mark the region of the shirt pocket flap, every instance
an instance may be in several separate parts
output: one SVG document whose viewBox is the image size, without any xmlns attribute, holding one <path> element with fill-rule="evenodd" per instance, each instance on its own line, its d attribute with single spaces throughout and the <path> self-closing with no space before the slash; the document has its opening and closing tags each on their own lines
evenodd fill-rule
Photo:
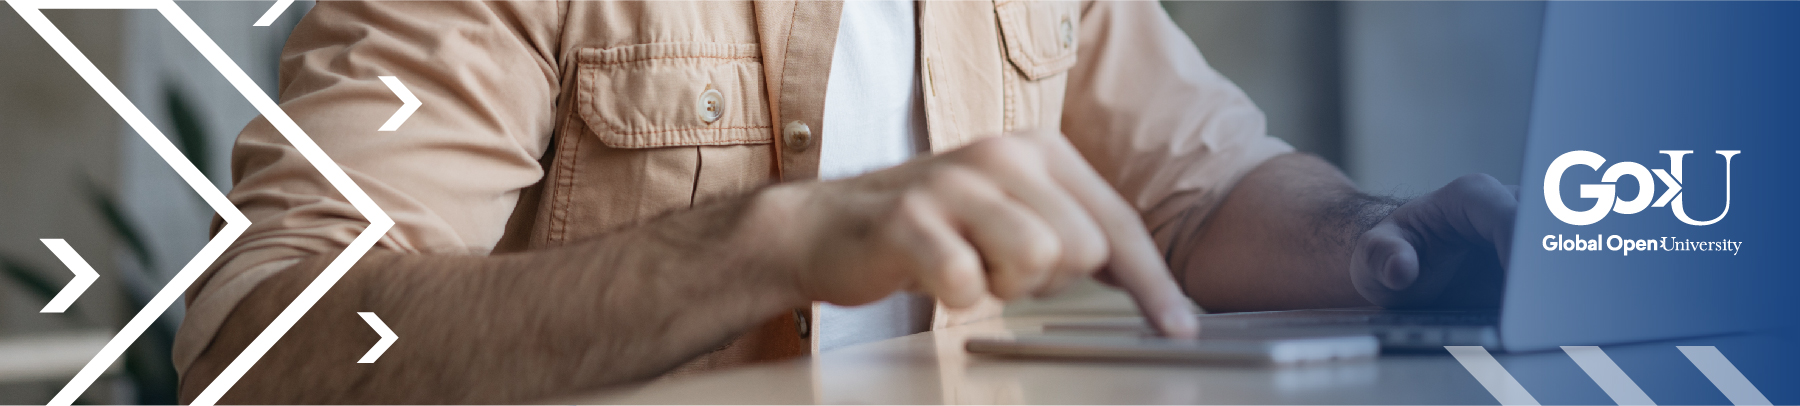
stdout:
<svg viewBox="0 0 1800 406">
<path fill-rule="evenodd" d="M 1007 57 L 1027 79 L 1036 80 L 1066 71 L 1076 63 L 1077 55 L 1079 3 L 1069 1 L 998 0 L 995 5 Z"/>
<path fill-rule="evenodd" d="M 649 43 L 608 48 L 579 50 L 578 113 L 591 131 L 607 146 L 617 148 L 646 148 L 683 146 L 760 144 L 773 142 L 759 50 L 756 44 L 704 43 Z"/>
</svg>

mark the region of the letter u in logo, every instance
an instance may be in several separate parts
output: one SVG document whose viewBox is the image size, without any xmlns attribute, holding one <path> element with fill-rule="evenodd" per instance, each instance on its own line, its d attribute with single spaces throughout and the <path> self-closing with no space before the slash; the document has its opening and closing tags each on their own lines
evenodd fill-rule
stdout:
<svg viewBox="0 0 1800 406">
<path fill-rule="evenodd" d="M 1660 169 L 1654 171 L 1657 177 L 1669 186 L 1669 190 L 1655 203 L 1655 207 L 1661 207 L 1673 201 L 1672 211 L 1678 219 L 1690 225 L 1701 226 L 1713 224 L 1723 219 L 1728 212 L 1730 207 L 1731 163 L 1732 158 L 1742 152 L 1737 150 L 1719 150 L 1715 152 L 1725 158 L 1726 167 L 1725 178 L 1725 188 L 1726 196 L 1724 208 L 1718 216 L 1713 219 L 1705 221 L 1698 221 L 1693 219 L 1685 213 L 1684 203 L 1681 195 L 1683 176 L 1683 157 L 1693 151 L 1683 151 L 1665 150 L 1659 152 L 1670 156 L 1671 162 L 1670 169 L 1666 172 Z"/>
</svg>

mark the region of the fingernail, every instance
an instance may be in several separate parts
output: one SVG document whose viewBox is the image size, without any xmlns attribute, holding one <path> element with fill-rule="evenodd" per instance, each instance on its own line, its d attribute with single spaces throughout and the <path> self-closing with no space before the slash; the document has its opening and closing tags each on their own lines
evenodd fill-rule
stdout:
<svg viewBox="0 0 1800 406">
<path fill-rule="evenodd" d="M 1160 318 L 1163 333 L 1166 337 L 1175 338 L 1197 338 L 1199 327 L 1197 320 L 1191 315 L 1184 312 L 1177 312 L 1177 313 L 1165 315 Z"/>
<path fill-rule="evenodd" d="M 1382 283 L 1389 289 L 1398 291 L 1409 287 L 1412 281 L 1406 276 L 1402 270 L 1403 265 L 1399 263 L 1400 259 L 1398 255 L 1389 255 L 1386 260 L 1381 264 L 1382 274 Z"/>
</svg>

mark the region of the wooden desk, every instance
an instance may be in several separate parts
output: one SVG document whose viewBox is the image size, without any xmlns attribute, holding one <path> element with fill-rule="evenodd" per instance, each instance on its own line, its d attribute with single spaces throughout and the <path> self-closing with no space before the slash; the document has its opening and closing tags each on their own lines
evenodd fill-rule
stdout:
<svg viewBox="0 0 1800 406">
<path fill-rule="evenodd" d="M 968 354 L 962 349 L 966 337 L 1038 331 L 1044 322 L 1093 319 L 1080 316 L 1038 316 L 1005 318 L 844 348 L 807 358 L 656 381 L 558 401 L 567 403 L 692 404 L 810 404 L 814 403 L 921 404 L 1472 404 L 1492 404 L 1496 400 L 1454 359 L 1447 355 L 1389 355 L 1376 360 L 1305 367 L 1275 368 L 1105 362 L 1062 362 L 1000 358 Z M 1566 357 L 1557 352 L 1534 356 Z"/>
</svg>

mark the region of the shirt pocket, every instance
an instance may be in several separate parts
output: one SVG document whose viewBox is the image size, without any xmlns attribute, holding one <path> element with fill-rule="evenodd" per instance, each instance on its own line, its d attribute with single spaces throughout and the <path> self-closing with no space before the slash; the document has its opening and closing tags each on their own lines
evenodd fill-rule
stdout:
<svg viewBox="0 0 1800 406">
<path fill-rule="evenodd" d="M 673 211 L 691 207 L 696 201 L 742 193 L 770 179 L 773 140 L 758 48 L 756 44 L 672 42 L 640 44 L 607 48 L 584 48 L 577 51 L 570 125 L 563 127 L 546 185 L 533 244 L 553 246 L 599 235 Z"/>
<path fill-rule="evenodd" d="M 756 44 L 677 42 L 641 44 L 579 51 L 579 113 L 582 120 L 602 143 L 609 147 L 631 149 L 679 146 L 703 146 L 765 144 L 773 142 L 759 50 Z"/>
<path fill-rule="evenodd" d="M 995 5 L 1007 57 L 1026 79 L 1037 80 L 1065 72 L 1076 63 L 1079 34 L 1079 3 L 1070 1 L 998 0 Z"/>
</svg>

